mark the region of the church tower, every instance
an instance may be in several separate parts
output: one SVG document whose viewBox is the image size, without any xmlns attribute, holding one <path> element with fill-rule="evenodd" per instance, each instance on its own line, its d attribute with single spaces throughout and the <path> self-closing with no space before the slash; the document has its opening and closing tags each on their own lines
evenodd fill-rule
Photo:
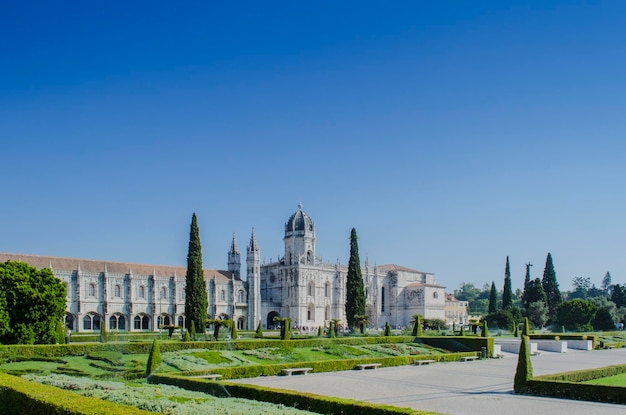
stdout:
<svg viewBox="0 0 626 415">
<path fill-rule="evenodd" d="M 253 227 L 249 246 L 247 248 L 247 273 L 248 295 L 248 330 L 254 330 L 261 319 L 261 305 L 260 276 L 260 253 L 258 245 L 256 241 L 255 233 Z"/>
<path fill-rule="evenodd" d="M 284 260 L 286 265 L 299 264 L 306 264 L 315 265 L 315 247 L 316 241 L 314 224 L 308 215 L 302 209 L 302 204 L 298 204 L 298 211 L 293 214 L 285 226 L 285 236 L 284 238 L 285 252 Z"/>
<path fill-rule="evenodd" d="M 228 271 L 232 272 L 235 279 L 240 279 L 241 262 L 240 258 L 240 254 L 237 243 L 235 233 L 233 233 L 233 237 L 230 249 L 228 253 Z"/>
</svg>

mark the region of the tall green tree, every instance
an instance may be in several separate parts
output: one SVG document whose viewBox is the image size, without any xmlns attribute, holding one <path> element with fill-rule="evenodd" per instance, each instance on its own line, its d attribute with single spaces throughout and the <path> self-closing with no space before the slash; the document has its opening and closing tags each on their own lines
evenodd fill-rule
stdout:
<svg viewBox="0 0 626 415">
<path fill-rule="evenodd" d="M 57 323 L 63 319 L 66 307 L 66 286 L 61 280 L 55 277 L 49 267 L 39 270 L 23 262 L 12 261 L 0 264 L 0 343 L 7 344 L 54 344 L 57 340 Z"/>
<path fill-rule="evenodd" d="M 489 300 L 488 312 L 491 313 L 495 313 L 497 310 L 497 292 L 494 281 L 492 282 L 490 291 Z"/>
<path fill-rule="evenodd" d="M 206 326 L 208 303 L 206 285 L 203 272 L 202 252 L 196 214 L 193 213 L 190 229 L 189 245 L 188 250 L 186 280 L 185 307 L 186 327 L 190 330 L 193 321 L 195 327 L 201 328 L 203 333 Z"/>
<path fill-rule="evenodd" d="M 595 316 L 598 309 L 592 302 L 580 299 L 575 299 L 564 302 L 558 306 L 556 315 L 557 321 L 567 329 L 569 330 L 586 331 L 592 331 L 593 329 L 591 321 Z"/>
<path fill-rule="evenodd" d="M 527 263 L 526 266 L 526 271 L 525 276 L 524 287 L 521 300 L 522 306 L 524 308 L 528 308 L 528 305 L 530 301 L 528 299 L 528 289 L 529 285 L 531 282 L 530 272 L 530 268 L 532 265 L 531 263 Z"/>
<path fill-rule="evenodd" d="M 557 308 L 562 302 L 562 297 L 556 277 L 551 253 L 547 254 L 542 283 L 547 298 L 548 314 L 550 320 L 556 318 L 556 312 Z"/>
<path fill-rule="evenodd" d="M 513 298 L 511 277 L 510 270 L 509 258 L 507 255 L 506 259 L 505 270 L 504 286 L 502 300 L 502 308 L 503 310 L 513 305 Z"/>
<path fill-rule="evenodd" d="M 607 271 L 607 272 L 604 277 L 601 284 L 601 289 L 605 291 L 606 295 L 609 295 L 612 284 L 612 280 L 610 272 Z"/>
<path fill-rule="evenodd" d="M 346 306 L 345 304 L 347 322 L 350 330 L 354 331 L 357 326 L 357 321 L 355 316 L 366 314 L 365 303 L 365 292 L 361 269 L 359 256 L 356 230 L 354 228 L 351 230 L 350 243 L 350 257 L 348 266 L 348 270 L 346 286 Z"/>
</svg>

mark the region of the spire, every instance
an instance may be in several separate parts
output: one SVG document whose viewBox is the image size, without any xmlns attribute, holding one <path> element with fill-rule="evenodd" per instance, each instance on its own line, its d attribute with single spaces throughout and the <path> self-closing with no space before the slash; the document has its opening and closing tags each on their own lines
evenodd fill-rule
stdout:
<svg viewBox="0 0 626 415">
<path fill-rule="evenodd" d="M 255 235 L 255 230 L 253 226 L 250 242 L 250 244 L 248 247 L 248 251 L 258 251 L 259 249 L 257 245 L 257 243 Z"/>
<path fill-rule="evenodd" d="M 231 245 L 230 253 L 234 253 L 238 254 L 240 253 L 238 247 L 236 239 L 236 235 L 234 231 L 233 233 L 233 237 Z"/>
</svg>

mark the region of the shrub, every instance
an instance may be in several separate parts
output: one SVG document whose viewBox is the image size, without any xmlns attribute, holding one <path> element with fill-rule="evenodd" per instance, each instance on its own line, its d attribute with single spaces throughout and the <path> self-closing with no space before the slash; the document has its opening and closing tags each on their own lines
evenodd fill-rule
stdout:
<svg viewBox="0 0 626 415">
<path fill-rule="evenodd" d="M 162 362 L 162 358 L 160 352 L 159 345 L 156 339 L 153 342 L 151 350 L 148 359 L 146 371 L 146 376 L 149 376 Z"/>
<path fill-rule="evenodd" d="M 254 337 L 257 338 L 263 338 L 264 336 L 262 327 L 262 323 L 260 319 L 256 330 L 255 333 Z"/>
<path fill-rule="evenodd" d="M 518 362 L 516 371 L 514 379 L 514 391 L 517 393 L 523 393 L 526 389 L 528 380 L 532 378 L 532 366 L 530 358 L 529 348 L 528 343 L 529 339 L 528 336 L 522 336 L 522 340 L 520 344 L 520 348 L 518 356 Z"/>
<path fill-rule="evenodd" d="M 386 321 L 384 332 L 384 336 L 390 336 L 392 335 L 391 328 L 388 321 L 387 323 Z"/>
</svg>

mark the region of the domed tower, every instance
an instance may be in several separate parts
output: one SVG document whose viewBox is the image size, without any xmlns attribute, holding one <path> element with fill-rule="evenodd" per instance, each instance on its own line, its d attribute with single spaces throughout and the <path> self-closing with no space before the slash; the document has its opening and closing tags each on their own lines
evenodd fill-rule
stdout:
<svg viewBox="0 0 626 415">
<path fill-rule="evenodd" d="M 285 226 L 285 235 L 284 239 L 285 249 L 285 253 L 284 260 L 286 265 L 297 264 L 309 264 L 313 265 L 315 261 L 315 246 L 316 242 L 315 231 L 315 227 L 312 220 L 302 209 L 302 204 L 298 204 L 298 210 L 290 218 Z"/>
</svg>

